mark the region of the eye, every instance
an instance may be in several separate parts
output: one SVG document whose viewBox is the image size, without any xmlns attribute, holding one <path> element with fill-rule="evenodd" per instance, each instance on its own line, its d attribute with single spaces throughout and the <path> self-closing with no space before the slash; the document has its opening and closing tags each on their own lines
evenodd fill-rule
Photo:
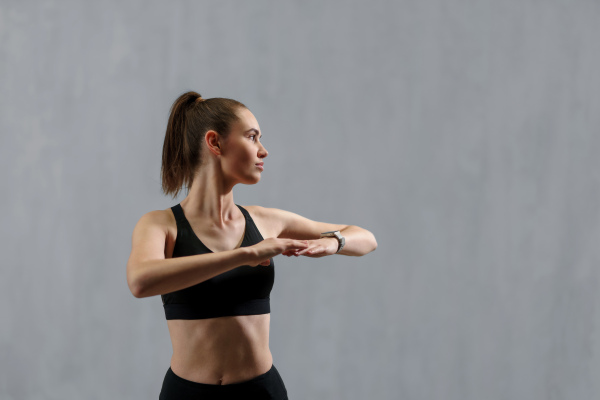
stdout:
<svg viewBox="0 0 600 400">
<path fill-rule="evenodd" d="M 252 137 L 254 141 L 256 137 L 256 134 L 254 134 L 250 135 L 251 139 Z"/>
</svg>

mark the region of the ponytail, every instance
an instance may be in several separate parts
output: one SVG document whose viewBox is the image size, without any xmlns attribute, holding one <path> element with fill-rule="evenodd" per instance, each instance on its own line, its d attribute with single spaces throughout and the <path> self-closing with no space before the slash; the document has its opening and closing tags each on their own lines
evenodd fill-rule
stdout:
<svg viewBox="0 0 600 400">
<path fill-rule="evenodd" d="M 234 100 L 225 98 L 217 98 L 203 99 L 199 93 L 192 91 L 188 91 L 177 98 L 171 108 L 163 147 L 161 173 L 162 189 L 166 196 L 170 194 L 175 198 L 179 193 L 182 186 L 186 186 L 188 193 L 193 181 L 195 172 L 201 164 L 202 144 L 204 140 L 205 133 L 210 130 L 216 130 L 224 139 L 228 136 L 232 124 L 239 120 L 236 113 L 239 108 L 247 108 L 244 104 Z"/>
</svg>

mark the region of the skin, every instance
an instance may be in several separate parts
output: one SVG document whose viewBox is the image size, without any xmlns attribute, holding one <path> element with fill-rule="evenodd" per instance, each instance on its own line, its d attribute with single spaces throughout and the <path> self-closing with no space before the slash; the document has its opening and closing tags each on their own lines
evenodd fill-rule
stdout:
<svg viewBox="0 0 600 400">
<path fill-rule="evenodd" d="M 244 216 L 234 203 L 232 188 L 238 183 L 255 184 L 259 182 L 263 172 L 255 165 L 267 158 L 268 152 L 260 141 L 261 134 L 257 120 L 249 110 L 244 108 L 237 111 L 239 122 L 234 125 L 230 134 L 225 141 L 215 130 L 206 132 L 202 149 L 204 162 L 198 169 L 188 195 L 181 203 L 185 215 L 197 236 L 213 253 L 240 248 L 246 226 Z M 273 359 L 269 346 L 270 314 L 263 314 L 192 320 L 167 320 L 173 348 L 171 367 L 175 374 L 190 381 L 208 384 L 221 385 L 243 382 L 265 373 L 272 367 Z M 360 256 L 374 250 L 377 245 L 372 233 L 356 226 L 323 223 L 309 220 L 296 214 L 281 210 L 256 206 L 242 206 L 248 211 L 265 240 L 251 247 L 255 250 L 251 265 L 268 265 L 270 256 L 276 255 L 318 257 L 335 254 L 339 245 L 335 238 L 319 238 L 319 233 L 331 230 L 339 230 L 346 239 L 346 247 L 338 254 Z M 165 258 L 171 258 L 177 235 L 176 221 L 170 208 L 161 211 L 166 231 Z M 283 247 L 283 238 L 306 240 L 304 249 Z M 265 161 L 265 170 L 269 167 Z M 253 128 L 258 132 L 248 131 Z"/>
<path fill-rule="evenodd" d="M 234 125 L 226 141 L 215 131 L 207 131 L 203 148 L 203 159 L 207 161 L 198 170 L 187 197 L 180 203 L 190 224 L 201 241 L 214 252 L 234 249 L 240 247 L 245 227 L 245 219 L 239 209 L 235 206 L 232 189 L 237 183 L 256 184 L 261 180 L 261 170 L 254 165 L 269 155 L 254 132 L 244 132 L 251 127 L 258 129 L 258 122 L 248 109 L 239 109 L 238 114 L 241 121 Z M 167 320 L 173 348 L 171 367 L 175 374 L 191 381 L 210 384 L 228 384 L 246 381 L 269 370 L 273 361 L 269 346 L 270 314 L 263 314 L 194 320 Z M 167 209 L 172 218 L 169 234 L 168 252 L 172 253 L 177 233 L 176 223 L 171 211 Z M 263 237 L 271 237 L 274 233 L 264 224 L 251 215 Z"/>
</svg>

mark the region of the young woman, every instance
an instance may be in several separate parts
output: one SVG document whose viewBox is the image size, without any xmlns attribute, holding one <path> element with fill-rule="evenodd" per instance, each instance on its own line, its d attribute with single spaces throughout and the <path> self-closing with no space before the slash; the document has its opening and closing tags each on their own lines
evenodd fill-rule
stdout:
<svg viewBox="0 0 600 400">
<path fill-rule="evenodd" d="M 240 206 L 234 203 L 233 188 L 238 183 L 257 184 L 264 169 L 264 159 L 269 154 L 262 144 L 260 128 L 254 116 L 242 103 L 226 98 L 203 99 L 197 92 L 188 92 L 181 95 L 172 106 L 164 142 L 161 172 L 163 191 L 176 197 L 184 183 L 188 194 L 179 204 L 167 209 L 148 212 L 140 218 L 133 231 L 131 252 L 127 265 L 127 281 L 132 294 L 138 298 L 161 295 L 173 348 L 173 356 L 163 382 L 160 399 L 287 399 L 287 391 L 276 368 L 269 348 L 270 294 L 274 281 L 274 257 L 278 255 L 320 257 L 337 254 L 361 257 L 377 248 L 373 233 L 359 227 L 313 221 L 291 212 L 258 206 Z"/>
</svg>

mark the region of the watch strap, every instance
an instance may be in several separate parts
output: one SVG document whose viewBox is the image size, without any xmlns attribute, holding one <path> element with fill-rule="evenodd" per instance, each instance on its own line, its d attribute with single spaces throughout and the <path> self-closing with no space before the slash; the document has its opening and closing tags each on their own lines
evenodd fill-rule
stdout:
<svg viewBox="0 0 600 400">
<path fill-rule="evenodd" d="M 335 254 L 337 254 L 342 250 L 345 245 L 345 238 L 341 235 L 340 231 L 327 231 L 329 232 L 324 232 L 320 234 L 320 238 L 327 237 L 333 237 L 337 239 L 338 241 L 338 248 Z"/>
</svg>

